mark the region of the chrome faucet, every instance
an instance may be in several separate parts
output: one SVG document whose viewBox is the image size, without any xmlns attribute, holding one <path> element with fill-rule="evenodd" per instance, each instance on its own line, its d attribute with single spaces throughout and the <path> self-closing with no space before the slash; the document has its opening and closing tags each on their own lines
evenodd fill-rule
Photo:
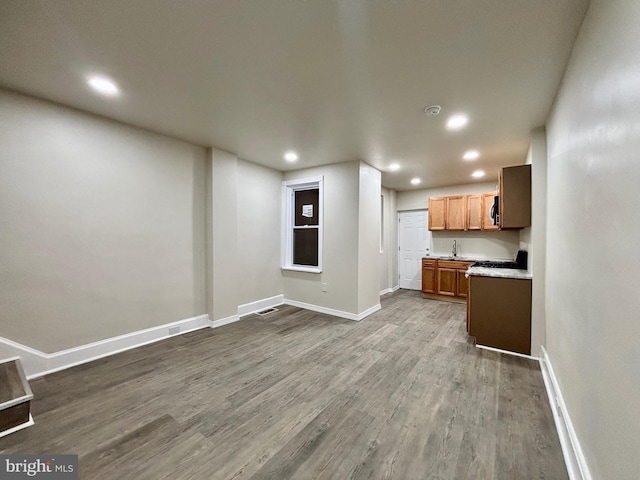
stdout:
<svg viewBox="0 0 640 480">
<path fill-rule="evenodd" d="M 457 256 L 457 250 L 458 252 L 456 240 L 454 240 L 453 243 L 452 253 L 454 257 Z"/>
</svg>

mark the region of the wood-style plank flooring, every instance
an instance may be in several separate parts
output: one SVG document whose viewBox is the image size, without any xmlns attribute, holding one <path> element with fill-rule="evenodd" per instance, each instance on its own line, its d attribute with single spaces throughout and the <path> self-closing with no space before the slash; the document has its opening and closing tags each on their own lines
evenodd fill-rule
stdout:
<svg viewBox="0 0 640 480">
<path fill-rule="evenodd" d="M 222 328 L 199 330 L 32 381 L 35 426 L 0 439 L 1 453 L 72 453 L 80 455 L 80 479 L 400 479 L 476 479 L 568 479 L 538 364 L 534 361 L 475 348 L 465 332 L 465 305 L 422 299 L 420 292 L 402 291 L 382 297 L 382 310 L 357 323 L 288 306 L 263 317 L 253 316 Z"/>
</svg>

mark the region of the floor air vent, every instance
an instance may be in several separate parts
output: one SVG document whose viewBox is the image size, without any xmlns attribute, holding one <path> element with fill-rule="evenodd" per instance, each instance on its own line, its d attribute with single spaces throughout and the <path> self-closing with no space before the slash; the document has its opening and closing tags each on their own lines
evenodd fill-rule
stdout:
<svg viewBox="0 0 640 480">
<path fill-rule="evenodd" d="M 275 308 L 268 308 L 268 309 L 257 312 L 256 311 L 256 315 L 263 316 L 273 312 L 275 312 L 279 310 Z"/>
</svg>

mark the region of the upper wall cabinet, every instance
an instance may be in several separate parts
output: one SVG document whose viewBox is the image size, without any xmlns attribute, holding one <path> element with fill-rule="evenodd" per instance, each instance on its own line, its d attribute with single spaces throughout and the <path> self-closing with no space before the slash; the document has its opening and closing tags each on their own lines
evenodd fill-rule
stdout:
<svg viewBox="0 0 640 480">
<path fill-rule="evenodd" d="M 435 231 L 442 230 L 466 230 L 466 196 L 452 196 L 448 197 L 438 197 L 429 199 L 429 230 Z"/>
<path fill-rule="evenodd" d="M 482 210 L 483 194 L 476 195 L 467 195 L 467 230 L 481 230 L 483 221 Z"/>
<path fill-rule="evenodd" d="M 466 230 L 467 196 L 450 196 L 446 197 L 447 203 L 446 215 L 447 223 L 447 230 Z"/>
<path fill-rule="evenodd" d="M 499 217 L 501 229 L 517 229 L 531 226 L 531 164 L 501 168 L 499 175 Z"/>
<path fill-rule="evenodd" d="M 498 195 L 498 192 L 495 191 L 482 194 L 482 230 L 499 230 L 500 228 L 499 224 L 494 224 L 491 215 L 491 209 L 493 205 L 495 196 Z"/>
<path fill-rule="evenodd" d="M 447 208 L 446 197 L 442 197 L 438 198 L 429 198 L 428 224 L 429 230 L 446 230 L 446 212 Z"/>
</svg>

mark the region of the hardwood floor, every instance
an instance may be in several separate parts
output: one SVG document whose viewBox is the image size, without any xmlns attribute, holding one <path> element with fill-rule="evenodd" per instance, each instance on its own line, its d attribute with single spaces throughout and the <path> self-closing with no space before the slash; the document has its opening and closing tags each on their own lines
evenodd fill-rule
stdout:
<svg viewBox="0 0 640 480">
<path fill-rule="evenodd" d="M 382 297 L 383 309 L 358 323 L 286 306 L 264 317 L 252 316 L 232 325 L 190 333 L 32 381 L 35 426 L 0 439 L 1 453 L 74 453 L 80 456 L 80 478 L 87 479 L 427 479 L 568 479 L 538 363 L 473 347 L 465 332 L 465 305 L 423 299 L 420 292 L 402 291 Z"/>
</svg>

